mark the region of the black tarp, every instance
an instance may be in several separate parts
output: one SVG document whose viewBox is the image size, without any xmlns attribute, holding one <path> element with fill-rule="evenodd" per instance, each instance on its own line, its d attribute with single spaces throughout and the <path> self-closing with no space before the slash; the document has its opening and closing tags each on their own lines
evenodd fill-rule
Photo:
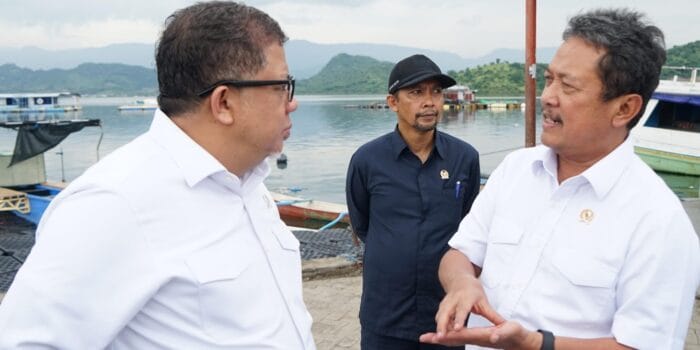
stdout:
<svg viewBox="0 0 700 350">
<path fill-rule="evenodd" d="M 8 167 L 42 153 L 56 146 L 70 134 L 81 130 L 86 126 L 100 126 L 100 119 L 89 119 L 87 120 L 72 120 L 53 122 L 30 122 L 8 123 L 0 123 L 0 127 L 12 128 L 18 131 L 12 159 Z"/>
</svg>

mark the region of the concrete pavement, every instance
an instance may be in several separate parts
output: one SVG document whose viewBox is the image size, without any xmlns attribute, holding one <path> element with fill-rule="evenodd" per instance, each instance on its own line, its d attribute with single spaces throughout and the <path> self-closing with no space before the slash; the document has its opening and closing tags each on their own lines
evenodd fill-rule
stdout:
<svg viewBox="0 0 700 350">
<path fill-rule="evenodd" d="M 314 321 L 312 330 L 318 350 L 332 350 L 339 349 L 360 350 L 360 327 L 358 318 L 362 281 L 361 276 L 347 276 L 304 281 L 304 299 Z M 688 330 L 684 350 L 700 350 L 700 303 L 696 298 L 692 320 Z M 4 294 L 0 292 L 0 301 Z"/>
</svg>

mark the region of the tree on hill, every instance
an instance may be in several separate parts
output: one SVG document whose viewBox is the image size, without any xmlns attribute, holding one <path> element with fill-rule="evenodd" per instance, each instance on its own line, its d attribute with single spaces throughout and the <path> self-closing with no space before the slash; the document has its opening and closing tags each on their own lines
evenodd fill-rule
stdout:
<svg viewBox="0 0 700 350">
<path fill-rule="evenodd" d="M 379 61 L 366 56 L 354 56 L 346 54 L 340 54 L 333 57 L 325 67 L 317 74 L 311 78 L 299 81 L 297 91 L 301 94 L 381 94 L 386 92 L 388 75 L 393 66 L 393 63 Z"/>
<path fill-rule="evenodd" d="M 521 63 L 511 63 L 498 60 L 495 62 L 466 69 L 458 72 L 452 71 L 448 71 L 448 75 L 452 76 L 460 84 L 467 85 L 473 90 L 477 90 L 477 99 L 481 96 L 520 96 L 524 95 L 524 85 L 525 65 Z M 546 65 L 542 64 L 537 64 L 537 91 L 541 92 L 544 85 L 543 73 Z"/>
<path fill-rule="evenodd" d="M 106 64 L 84 63 L 72 69 L 31 70 L 12 64 L 0 65 L 0 92 L 46 92 L 67 91 L 85 94 L 123 95 L 152 95 L 157 93 L 157 83 L 155 70 L 138 66 L 132 66 L 120 64 Z"/>
<path fill-rule="evenodd" d="M 694 68 L 700 68 L 700 40 L 698 40 L 687 44 L 673 47 L 667 51 L 667 57 L 666 66 L 673 66 L 677 67 L 682 66 Z M 662 79 L 670 79 L 675 75 L 687 78 L 689 77 L 689 72 L 687 71 L 671 69 L 664 69 L 662 72 Z"/>
</svg>

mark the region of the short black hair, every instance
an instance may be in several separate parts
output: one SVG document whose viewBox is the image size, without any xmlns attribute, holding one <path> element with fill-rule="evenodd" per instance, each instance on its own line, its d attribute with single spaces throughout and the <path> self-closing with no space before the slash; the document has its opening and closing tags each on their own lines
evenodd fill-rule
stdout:
<svg viewBox="0 0 700 350">
<path fill-rule="evenodd" d="M 265 13 L 253 7 L 233 2 L 219 1 L 203 2 L 178 10 L 166 19 L 165 26 L 156 49 L 156 66 L 160 93 L 158 99 L 160 109 L 171 117 L 194 109 L 201 103 L 202 98 L 196 93 L 219 80 L 240 80 L 256 73 L 266 65 L 263 49 L 271 44 L 276 43 L 283 45 L 287 38 L 277 22 Z"/>
</svg>

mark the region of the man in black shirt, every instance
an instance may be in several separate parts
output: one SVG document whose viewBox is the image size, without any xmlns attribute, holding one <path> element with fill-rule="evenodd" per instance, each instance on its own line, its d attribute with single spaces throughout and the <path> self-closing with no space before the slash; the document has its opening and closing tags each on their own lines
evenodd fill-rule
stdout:
<svg viewBox="0 0 700 350">
<path fill-rule="evenodd" d="M 390 74 L 388 89 L 387 103 L 397 115 L 398 122 L 395 130 L 360 147 L 353 156 L 348 169 L 346 191 L 350 217 L 354 231 L 365 244 L 362 298 L 360 312 L 362 331 L 361 345 L 363 350 L 422 349 L 445 349 L 441 346 L 418 343 L 419 335 L 436 327 L 434 318 L 444 292 L 439 282 L 437 273 L 440 260 L 448 248 L 447 243 L 470 208 L 479 190 L 480 171 L 477 151 L 467 143 L 435 129 L 442 113 L 444 103 L 442 90 L 457 83 L 452 78 L 441 73 L 439 67 L 426 56 L 414 55 L 397 63 Z"/>
</svg>

